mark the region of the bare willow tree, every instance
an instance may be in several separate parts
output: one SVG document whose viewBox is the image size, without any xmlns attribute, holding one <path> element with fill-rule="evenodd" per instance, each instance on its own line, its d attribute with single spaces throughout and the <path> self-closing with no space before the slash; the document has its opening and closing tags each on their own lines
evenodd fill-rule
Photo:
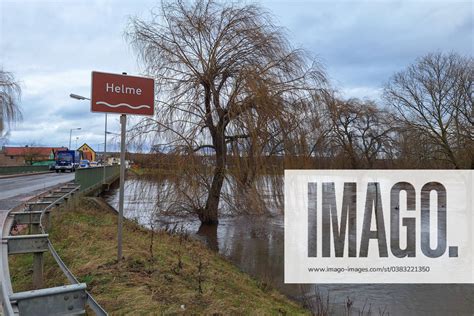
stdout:
<svg viewBox="0 0 474 316">
<path fill-rule="evenodd" d="M 374 168 L 377 160 L 385 160 L 393 158 L 393 150 L 395 146 L 395 138 L 399 128 L 393 114 L 377 106 L 374 101 L 367 100 L 365 101 L 355 100 L 353 101 L 358 107 L 359 119 L 357 120 L 355 128 L 357 133 L 358 140 L 357 145 L 358 151 L 363 162 L 361 167 L 368 168 Z"/>
<path fill-rule="evenodd" d="M 382 108 L 372 100 L 346 99 L 340 98 L 334 90 L 332 93 L 325 93 L 322 100 L 323 104 L 322 109 L 313 119 L 316 120 L 313 134 L 318 135 L 312 142 L 311 153 L 320 158 L 329 158 L 332 162 L 325 167 L 341 168 L 374 168 L 377 161 L 384 161 L 394 156 L 395 140 L 397 133 L 397 125 L 393 114 Z"/>
<path fill-rule="evenodd" d="M 19 84 L 15 80 L 14 76 L 9 72 L 0 69 L 0 137 L 3 133 L 3 132 L 9 124 L 18 120 L 21 119 L 21 114 L 18 102 L 21 94 L 21 90 Z"/>
<path fill-rule="evenodd" d="M 423 135 L 423 139 L 429 143 L 433 158 L 447 162 L 454 168 L 474 167 L 473 101 L 472 96 L 473 90 L 473 72 L 474 62 L 472 58 L 464 57 L 454 53 L 450 54 L 435 53 L 422 57 L 404 71 L 394 75 L 385 88 L 384 93 L 385 100 L 398 110 L 399 116 L 407 128 Z"/>
<path fill-rule="evenodd" d="M 155 77 L 157 86 L 156 118 L 142 120 L 135 128 L 142 133 L 158 132 L 168 143 L 188 153 L 198 153 L 204 149 L 211 150 L 213 154 L 213 169 L 204 205 L 196 210 L 202 223 L 217 223 L 219 202 L 228 164 L 229 148 L 245 148 L 238 145 L 239 141 L 247 140 L 247 149 L 251 151 L 262 144 L 257 140 L 261 135 L 268 139 L 274 129 L 281 130 L 295 122 L 291 118 L 304 112 L 311 94 L 311 90 L 321 87 L 325 80 L 324 72 L 300 50 L 294 50 L 288 42 L 281 29 L 274 24 L 270 16 L 257 5 L 221 4 L 211 0 L 198 0 L 194 2 L 180 1 L 162 2 L 160 12 L 153 12 L 150 21 L 133 18 L 126 34 L 146 68 L 147 73 Z"/>
</svg>

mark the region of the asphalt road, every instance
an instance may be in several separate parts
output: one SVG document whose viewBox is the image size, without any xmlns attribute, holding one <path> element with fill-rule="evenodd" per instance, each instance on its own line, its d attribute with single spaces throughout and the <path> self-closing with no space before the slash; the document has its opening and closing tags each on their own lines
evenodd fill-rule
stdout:
<svg viewBox="0 0 474 316">
<path fill-rule="evenodd" d="M 75 175 L 74 173 L 49 173 L 45 174 L 32 175 L 8 178 L 0 178 L 0 210 L 5 210 L 13 207 L 32 197 L 36 194 L 46 190 L 47 188 L 58 185 L 58 184 L 68 182 L 74 179 Z"/>
</svg>

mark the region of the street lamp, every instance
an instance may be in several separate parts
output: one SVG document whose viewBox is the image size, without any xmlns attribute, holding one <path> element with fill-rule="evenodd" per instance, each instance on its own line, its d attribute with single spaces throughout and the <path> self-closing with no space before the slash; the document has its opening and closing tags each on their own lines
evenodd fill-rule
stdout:
<svg viewBox="0 0 474 316">
<path fill-rule="evenodd" d="M 90 98 L 89 98 L 75 94 L 72 94 L 71 92 L 70 96 L 71 98 L 79 100 L 90 100 Z"/>
<path fill-rule="evenodd" d="M 105 113 L 105 120 L 104 139 L 104 151 L 102 161 L 103 159 L 103 167 L 104 165 L 103 174 L 103 182 L 105 185 L 106 181 L 106 173 L 105 162 L 107 150 L 107 113 Z M 83 96 L 71 93 L 69 96 L 74 99 L 79 100 L 90 100 L 92 99 Z"/>
<path fill-rule="evenodd" d="M 69 145 L 68 149 L 70 150 L 71 146 L 72 131 L 75 130 L 81 130 L 81 128 L 73 128 L 75 129 L 70 129 Z"/>
</svg>

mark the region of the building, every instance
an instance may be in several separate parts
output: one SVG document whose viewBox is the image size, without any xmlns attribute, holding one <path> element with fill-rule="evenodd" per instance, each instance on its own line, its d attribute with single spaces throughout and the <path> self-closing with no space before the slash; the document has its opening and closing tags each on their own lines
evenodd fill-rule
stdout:
<svg viewBox="0 0 474 316">
<path fill-rule="evenodd" d="M 0 151 L 0 166 L 8 166 L 31 165 L 36 163 L 47 162 L 54 162 L 56 152 L 62 150 L 67 150 L 67 147 L 37 147 L 31 146 L 19 147 L 15 147 L 3 146 Z"/>
<path fill-rule="evenodd" d="M 96 152 L 87 144 L 85 143 L 76 150 L 82 151 L 83 160 L 84 159 L 91 161 L 96 161 Z"/>
</svg>

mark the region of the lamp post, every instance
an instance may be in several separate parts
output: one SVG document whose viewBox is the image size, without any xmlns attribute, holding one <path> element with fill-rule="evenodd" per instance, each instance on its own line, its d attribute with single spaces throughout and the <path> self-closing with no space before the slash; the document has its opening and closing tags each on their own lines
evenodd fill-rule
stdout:
<svg viewBox="0 0 474 316">
<path fill-rule="evenodd" d="M 70 96 L 71 98 L 79 100 L 90 100 L 89 98 L 75 94 L 72 94 L 71 92 Z M 72 132 L 74 130 L 81 130 L 81 128 L 76 128 L 74 129 L 70 129 L 69 148 L 68 146 L 69 150 L 71 146 L 71 142 Z"/>
<path fill-rule="evenodd" d="M 104 150 L 102 159 L 103 169 L 103 183 L 105 186 L 106 182 L 106 165 L 105 161 L 106 157 L 107 135 L 107 113 L 105 113 L 105 122 L 104 139 Z"/>
<path fill-rule="evenodd" d="M 107 134 L 110 132 L 107 132 L 107 113 L 105 113 L 104 141 L 104 151 L 102 161 L 103 159 L 103 165 L 104 169 L 103 170 L 103 184 L 107 183 L 106 182 L 106 167 L 105 162 L 107 150 Z M 90 100 L 92 99 L 83 96 L 71 93 L 69 96 L 74 99 L 79 100 Z"/>
<path fill-rule="evenodd" d="M 71 98 L 79 100 L 90 100 L 90 98 L 89 98 L 75 94 L 72 94 L 71 92 L 70 96 Z"/>
<path fill-rule="evenodd" d="M 70 129 L 69 145 L 68 148 L 70 151 L 71 145 L 72 131 L 75 130 L 81 130 L 81 128 L 73 128 L 75 129 Z"/>
</svg>

